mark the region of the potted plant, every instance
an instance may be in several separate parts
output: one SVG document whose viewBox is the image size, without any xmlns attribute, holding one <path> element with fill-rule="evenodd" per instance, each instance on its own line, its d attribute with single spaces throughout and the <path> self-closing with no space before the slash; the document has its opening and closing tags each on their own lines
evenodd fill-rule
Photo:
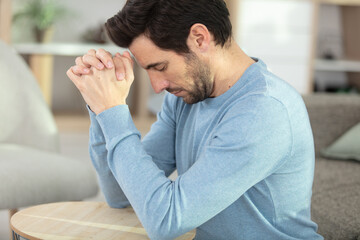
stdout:
<svg viewBox="0 0 360 240">
<path fill-rule="evenodd" d="M 52 31 L 54 23 L 64 17 L 67 13 L 67 9 L 57 3 L 53 0 L 27 0 L 23 9 L 16 13 L 13 18 L 14 22 L 22 20 L 22 21 L 26 20 L 32 26 L 33 30 L 34 36 L 37 42 L 45 42 L 49 40 L 49 36 Z"/>
</svg>

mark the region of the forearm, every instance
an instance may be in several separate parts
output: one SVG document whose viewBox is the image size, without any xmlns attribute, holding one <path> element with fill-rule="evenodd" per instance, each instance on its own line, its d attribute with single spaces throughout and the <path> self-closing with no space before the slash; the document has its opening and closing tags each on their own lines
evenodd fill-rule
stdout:
<svg viewBox="0 0 360 240">
<path fill-rule="evenodd" d="M 98 115 L 97 118 L 103 130 L 106 137 L 106 147 L 108 150 L 108 165 L 117 181 L 128 197 L 137 215 L 146 229 L 150 237 L 156 239 L 173 239 L 171 238 L 159 238 L 158 231 L 161 227 L 168 225 L 169 221 L 163 221 L 167 216 L 172 193 L 171 189 L 173 184 L 165 175 L 164 171 L 160 170 L 156 164 L 152 160 L 151 156 L 148 155 L 142 147 L 140 135 L 133 123 L 130 114 L 126 106 L 118 106 Z M 164 232 L 171 233 L 179 233 L 178 228 L 174 231 L 170 229 Z M 163 194 L 167 187 L 170 192 Z M 187 229 L 182 232 L 186 232 L 192 229 Z"/>
<path fill-rule="evenodd" d="M 96 115 L 88 108 L 91 121 L 90 131 L 89 148 L 90 157 L 98 176 L 99 182 L 100 187 L 102 191 L 109 206 L 116 208 L 122 208 L 130 205 L 126 197 L 113 175 L 107 163 L 107 155 L 108 153 L 106 149 L 105 139 L 100 127 L 96 119 Z"/>
</svg>

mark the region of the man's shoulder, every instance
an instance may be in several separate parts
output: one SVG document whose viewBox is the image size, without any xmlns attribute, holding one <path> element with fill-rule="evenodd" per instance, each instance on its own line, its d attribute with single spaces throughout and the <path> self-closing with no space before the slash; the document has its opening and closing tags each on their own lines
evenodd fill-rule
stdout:
<svg viewBox="0 0 360 240">
<path fill-rule="evenodd" d="M 251 72 L 251 76 L 247 76 L 246 81 L 247 81 L 243 88 L 238 90 L 233 96 L 235 102 L 234 106 L 244 104 L 255 107 L 256 105 L 259 106 L 269 107 L 277 102 L 278 103 L 283 106 L 284 109 L 288 110 L 300 108 L 304 108 L 304 103 L 301 96 L 294 87 L 280 77 L 275 74 L 260 60 L 255 64 L 259 65 Z"/>
</svg>

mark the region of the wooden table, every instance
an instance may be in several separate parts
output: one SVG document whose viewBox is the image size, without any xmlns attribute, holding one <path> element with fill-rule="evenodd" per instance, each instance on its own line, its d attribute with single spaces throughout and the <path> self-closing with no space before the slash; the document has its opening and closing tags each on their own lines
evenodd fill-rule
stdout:
<svg viewBox="0 0 360 240">
<path fill-rule="evenodd" d="M 109 208 L 106 203 L 98 202 L 60 202 L 35 206 L 17 212 L 11 219 L 10 224 L 13 231 L 13 239 L 21 239 L 25 238 L 31 240 L 45 239 L 58 240 L 83 240 L 87 239 L 102 240 L 119 240 L 123 239 L 130 240 L 136 240 L 149 239 L 144 228 L 142 226 L 132 208 L 118 209 Z M 190 232 L 177 238 L 177 240 L 191 240 L 195 237 L 195 232 Z"/>
</svg>

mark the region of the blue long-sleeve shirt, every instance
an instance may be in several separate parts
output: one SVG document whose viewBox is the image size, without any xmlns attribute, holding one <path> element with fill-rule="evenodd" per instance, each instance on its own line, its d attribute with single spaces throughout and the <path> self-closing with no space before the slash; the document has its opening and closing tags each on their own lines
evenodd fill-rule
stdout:
<svg viewBox="0 0 360 240">
<path fill-rule="evenodd" d="M 265 64 L 260 60 L 248 68 L 235 85 L 223 94 L 215 98 L 209 98 L 196 104 L 185 104 L 182 99 L 169 94 L 165 98 L 161 111 L 147 136 L 141 142 L 141 137 L 134 125 L 127 105 L 116 106 L 97 115 L 91 112 L 90 145 L 90 154 L 100 180 L 100 184 L 109 205 L 113 207 L 124 207 L 130 203 L 151 239 L 172 239 L 196 228 L 196 240 L 265 239 L 269 240 L 296 239 L 323 239 L 317 232 L 317 225 L 311 221 L 310 208 L 314 167 L 314 147 L 312 134 L 306 109 L 300 95 L 287 84 L 268 71 Z M 176 169 L 179 175 L 175 182 L 166 178 Z"/>
</svg>

